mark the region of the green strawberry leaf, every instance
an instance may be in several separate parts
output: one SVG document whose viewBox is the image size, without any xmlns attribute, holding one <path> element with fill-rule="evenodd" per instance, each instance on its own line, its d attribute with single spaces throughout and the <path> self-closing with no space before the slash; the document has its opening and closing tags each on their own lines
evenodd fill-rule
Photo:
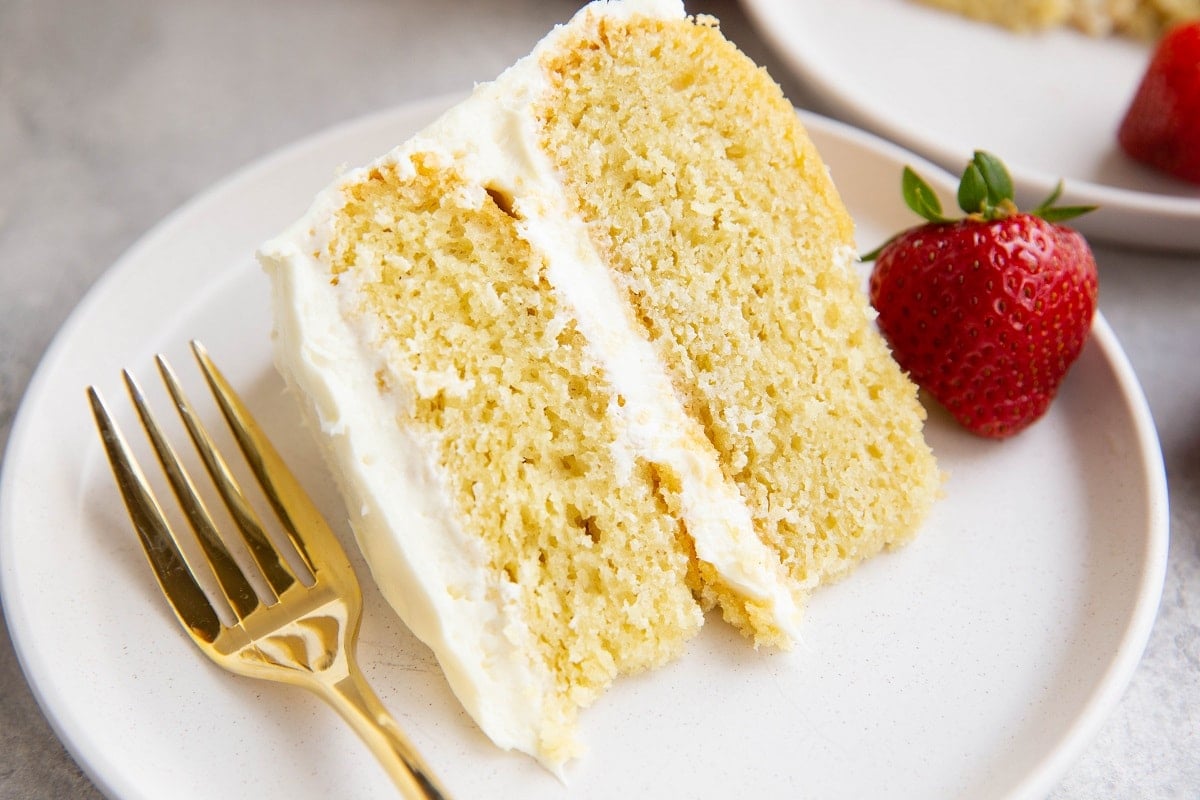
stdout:
<svg viewBox="0 0 1200 800">
<path fill-rule="evenodd" d="M 1003 162 L 995 156 L 985 151 L 980 150 L 975 152 L 971 163 L 979 170 L 987 187 L 988 205 L 992 207 L 999 206 L 1003 200 L 1013 201 L 1014 196 L 1014 187 L 1010 176 Z"/>
<path fill-rule="evenodd" d="M 1057 207 L 1053 205 L 1063 193 L 1064 183 L 1060 180 L 1049 196 L 1028 213 L 1053 223 L 1062 222 L 1080 216 L 1096 209 L 1096 205 L 1078 206 L 1067 206 Z"/>
<path fill-rule="evenodd" d="M 961 178 L 958 190 L 957 197 L 960 208 L 967 214 L 981 214 L 987 210 L 988 190 L 983 174 L 974 162 L 970 162 L 966 167 Z"/>
<path fill-rule="evenodd" d="M 1044 209 L 1036 215 L 1049 222 L 1056 223 L 1072 219 L 1095 210 L 1098 206 L 1092 205 L 1085 206 L 1067 206 L 1050 208 Z"/>
<path fill-rule="evenodd" d="M 942 206 L 934 190 L 914 171 L 909 167 L 905 165 L 902 176 L 902 193 L 905 201 L 909 208 L 926 220 L 933 222 L 945 222 L 950 221 L 942 213 Z"/>
<path fill-rule="evenodd" d="M 1064 188 L 1064 182 L 1060 179 L 1050 194 L 1034 209 L 1029 213 L 1039 216 L 1051 208 L 1061 195 Z"/>
<path fill-rule="evenodd" d="M 890 237 L 874 249 L 866 253 L 859 256 L 860 260 L 864 262 L 870 262 L 876 260 L 883 250 L 897 238 L 898 238 L 899 234 Z"/>
</svg>

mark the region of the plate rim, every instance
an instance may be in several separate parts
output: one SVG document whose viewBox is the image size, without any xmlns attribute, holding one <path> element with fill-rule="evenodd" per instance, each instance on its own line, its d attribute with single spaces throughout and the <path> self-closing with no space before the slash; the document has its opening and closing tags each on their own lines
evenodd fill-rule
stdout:
<svg viewBox="0 0 1200 800">
<path fill-rule="evenodd" d="M 58 703 L 39 677 L 36 634 L 30 630 L 27 610 L 13 589 L 15 512 L 12 501 L 19 466 L 26 460 L 39 397 L 44 394 L 73 339 L 84 329 L 94 309 L 109 299 L 110 288 L 139 261 L 141 254 L 172 234 L 205 206 L 308 149 L 410 115 L 431 114 L 465 95 L 459 92 L 419 99 L 338 123 L 253 160 L 197 194 L 149 228 L 88 289 L 55 334 L 35 368 L 14 416 L 0 471 L 0 599 L 15 654 L 33 697 L 58 739 L 87 776 L 105 795 L 123 800 L 139 795 L 127 776 L 113 773 L 95 753 L 68 706 Z M 1137 600 L 1111 660 L 1068 731 L 1009 794 L 1010 798 L 1038 796 L 1050 790 L 1095 734 L 1123 694 L 1140 661 L 1156 617 L 1166 571 L 1169 524 L 1166 477 L 1160 444 L 1146 397 L 1129 360 L 1103 313 L 1097 312 L 1091 335 L 1113 372 L 1138 443 L 1149 514 L 1144 532 L 1146 551 Z M 797 110 L 807 128 L 885 153 L 890 158 L 922 164 L 931 183 L 953 186 L 953 178 L 941 168 L 872 133 L 808 111 Z"/>
</svg>

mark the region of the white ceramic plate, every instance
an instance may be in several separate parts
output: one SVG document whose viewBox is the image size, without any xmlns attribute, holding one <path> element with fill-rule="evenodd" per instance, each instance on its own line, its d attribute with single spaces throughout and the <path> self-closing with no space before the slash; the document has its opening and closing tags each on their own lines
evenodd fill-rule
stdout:
<svg viewBox="0 0 1200 800">
<path fill-rule="evenodd" d="M 1022 36 L 918 4 L 912 0 L 742 0 L 749 15 L 789 65 L 841 115 L 922 154 L 958 175 L 975 148 L 991 150 L 1006 161 L 1018 186 L 1019 199 L 1031 206 L 1047 195 L 1060 177 L 1066 180 L 1065 202 L 1100 205 L 1101 209 L 1073 223 L 1090 236 L 1119 244 L 1200 251 L 1200 187 L 1167 177 L 1126 159 L 1116 146 L 1115 133 L 1149 57 L 1149 45 L 1117 37 L 1093 38 L 1069 29 Z"/>
<path fill-rule="evenodd" d="M 582 718 L 590 753 L 569 768 L 565 787 L 524 757 L 495 751 L 460 710 L 430 655 L 387 610 L 369 580 L 360 660 L 381 695 L 458 798 L 667 797 L 977 798 L 1034 796 L 1053 784 L 1119 697 L 1139 658 L 1157 606 L 1166 552 L 1165 484 L 1158 447 L 1141 390 L 1109 328 L 1102 319 L 1048 418 L 1013 441 L 1000 444 L 974 439 L 934 412 L 928 434 L 949 478 L 945 496 L 915 544 L 864 565 L 851 579 L 819 593 L 807 616 L 805 644 L 790 654 L 757 653 L 715 619 L 682 659 L 658 672 L 622 680 Z M 5 610 L 21 662 L 50 721 L 81 765 L 110 796 L 127 800 L 239 797 L 304 799 L 392 797 L 382 771 L 331 711 L 299 691 L 227 675 L 203 659 L 177 627 L 151 578 L 110 478 L 86 405 L 84 386 L 97 383 L 130 434 L 137 431 L 119 390 L 119 369 L 131 366 L 156 397 L 150 356 L 164 351 L 197 397 L 203 397 L 184 345 L 192 337 L 203 339 L 344 537 L 339 505 L 271 365 L 265 279 L 251 260 L 255 244 L 291 220 L 340 163 L 362 161 L 401 140 L 448 102 L 444 99 L 352 123 L 292 148 L 223 183 L 163 223 L 112 268 L 64 327 L 35 376 L 13 431 L 0 492 L 0 559 Z M 904 154 L 837 124 L 806 118 L 870 244 L 907 218 L 891 186 Z"/>
</svg>

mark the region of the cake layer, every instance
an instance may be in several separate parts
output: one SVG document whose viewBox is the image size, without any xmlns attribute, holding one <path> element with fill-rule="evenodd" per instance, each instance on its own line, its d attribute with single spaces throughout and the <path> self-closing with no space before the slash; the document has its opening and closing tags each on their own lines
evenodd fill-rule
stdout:
<svg viewBox="0 0 1200 800">
<path fill-rule="evenodd" d="M 545 146 L 598 247 L 689 412 L 716 453 L 722 471 L 749 507 L 758 536 L 778 554 L 796 585 L 808 588 L 841 575 L 862 559 L 911 536 L 932 501 L 936 467 L 921 436 L 923 413 L 912 384 L 902 375 L 873 326 L 852 265 L 853 227 L 822 162 L 777 86 L 719 33 L 714 24 L 644 18 L 615 20 L 598 17 L 591 26 L 577 26 L 557 57 L 545 62 L 554 86 L 537 108 L 545 123 Z M 727 618 L 746 626 L 735 604 L 725 603 Z"/>
</svg>

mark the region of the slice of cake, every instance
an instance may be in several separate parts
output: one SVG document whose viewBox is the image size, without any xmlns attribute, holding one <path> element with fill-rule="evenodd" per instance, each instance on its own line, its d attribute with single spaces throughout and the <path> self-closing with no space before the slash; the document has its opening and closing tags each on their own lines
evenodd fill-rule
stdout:
<svg viewBox="0 0 1200 800">
<path fill-rule="evenodd" d="M 526 751 L 555 769 L 576 752 L 575 718 L 617 675 L 657 666 L 678 655 L 713 607 L 757 644 L 788 645 L 796 636 L 808 592 L 882 549 L 912 536 L 938 490 L 937 470 L 922 437 L 923 409 L 874 328 L 853 264 L 852 224 L 819 157 L 777 85 L 721 36 L 713 19 L 689 17 L 671 0 L 590 4 L 504 74 L 397 149 L 335 181 L 296 224 L 259 254 L 272 280 L 277 364 L 315 419 L 363 553 L 384 595 L 416 635 L 432 648 L 463 705 L 498 746 Z"/>
</svg>

